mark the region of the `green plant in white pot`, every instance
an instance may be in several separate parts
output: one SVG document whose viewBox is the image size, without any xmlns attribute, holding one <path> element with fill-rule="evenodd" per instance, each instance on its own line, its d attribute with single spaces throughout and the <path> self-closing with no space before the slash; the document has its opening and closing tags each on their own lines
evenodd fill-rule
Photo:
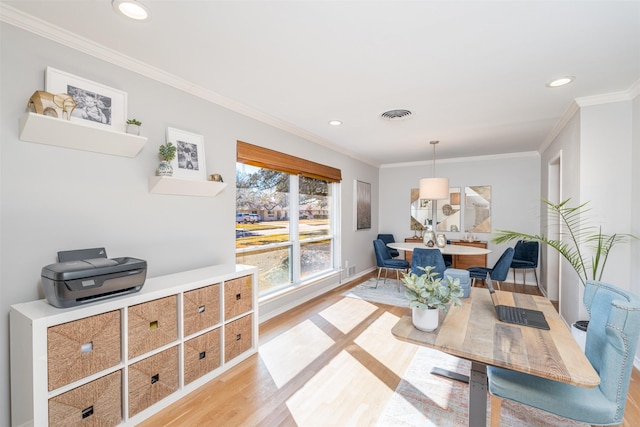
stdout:
<svg viewBox="0 0 640 427">
<path fill-rule="evenodd" d="M 602 280 L 603 273 L 611 250 L 619 243 L 626 243 L 637 237 L 630 234 L 606 234 L 602 232 L 602 227 L 591 223 L 585 215 L 590 209 L 585 206 L 590 202 L 583 203 L 577 206 L 567 206 L 571 199 L 567 199 L 557 204 L 544 199 L 543 201 L 547 206 L 550 220 L 547 227 L 550 230 L 558 230 L 558 238 L 552 238 L 547 234 L 534 235 L 510 230 L 498 230 L 492 240 L 496 243 L 503 243 L 515 240 L 537 241 L 554 249 L 569 262 L 577 274 L 580 281 L 583 285 L 589 280 Z M 587 321 L 579 321 L 574 327 L 586 330 Z"/>
<path fill-rule="evenodd" d="M 438 326 L 438 314 L 440 309 L 446 311 L 448 310 L 451 302 L 455 306 L 460 306 L 463 291 L 459 283 L 459 279 L 448 276 L 443 280 L 438 273 L 433 271 L 435 266 L 417 267 L 425 272 L 420 275 L 413 273 L 403 273 L 402 281 L 407 289 L 405 295 L 409 301 L 409 306 L 412 310 L 412 318 L 413 324 L 417 329 L 429 332 L 435 330 Z"/>
</svg>

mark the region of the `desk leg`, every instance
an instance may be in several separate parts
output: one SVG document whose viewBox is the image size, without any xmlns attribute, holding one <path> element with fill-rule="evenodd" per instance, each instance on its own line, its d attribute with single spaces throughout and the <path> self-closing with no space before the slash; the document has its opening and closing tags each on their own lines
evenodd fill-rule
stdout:
<svg viewBox="0 0 640 427">
<path fill-rule="evenodd" d="M 476 362 L 472 362 L 469 386 L 469 427 L 475 427 L 486 426 L 487 387 L 486 365 Z"/>
</svg>

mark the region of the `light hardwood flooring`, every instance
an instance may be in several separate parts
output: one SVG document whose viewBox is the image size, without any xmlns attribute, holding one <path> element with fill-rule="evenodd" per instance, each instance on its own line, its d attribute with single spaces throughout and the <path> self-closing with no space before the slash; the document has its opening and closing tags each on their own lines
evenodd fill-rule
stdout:
<svg viewBox="0 0 640 427">
<path fill-rule="evenodd" d="M 261 324 L 259 333 L 260 355 L 255 355 L 142 423 L 141 426 L 253 426 L 374 425 L 400 380 L 402 374 L 415 353 L 415 346 L 395 340 L 389 330 L 408 309 L 344 297 L 340 294 L 364 280 L 352 282 Z M 634 369 L 628 396 L 623 427 L 640 426 L 640 371 Z M 504 283 L 502 289 L 507 291 L 539 294 L 536 287 Z"/>
</svg>

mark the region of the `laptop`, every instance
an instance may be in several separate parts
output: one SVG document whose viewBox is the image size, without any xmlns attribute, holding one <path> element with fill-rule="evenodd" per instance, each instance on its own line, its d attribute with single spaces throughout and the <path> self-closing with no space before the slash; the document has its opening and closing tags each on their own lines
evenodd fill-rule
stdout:
<svg viewBox="0 0 640 427">
<path fill-rule="evenodd" d="M 496 311 L 497 318 L 503 322 L 548 330 L 550 329 L 543 313 L 538 310 L 534 310 L 511 306 L 499 305 L 492 282 L 492 281 L 488 272 L 485 281 L 490 293 L 492 301 Z"/>
</svg>

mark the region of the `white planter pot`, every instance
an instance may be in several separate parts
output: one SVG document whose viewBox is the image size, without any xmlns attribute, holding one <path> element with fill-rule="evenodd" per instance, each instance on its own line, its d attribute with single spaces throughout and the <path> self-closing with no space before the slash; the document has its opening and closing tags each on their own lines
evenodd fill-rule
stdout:
<svg viewBox="0 0 640 427">
<path fill-rule="evenodd" d="M 131 124 L 127 124 L 126 128 L 126 132 L 130 134 L 136 135 L 140 135 L 140 126 L 138 125 Z"/>
<path fill-rule="evenodd" d="M 428 309 L 412 308 L 412 322 L 414 326 L 421 331 L 430 332 L 434 330 L 438 327 L 439 319 L 439 309 Z"/>
<path fill-rule="evenodd" d="M 577 322 L 571 325 L 571 331 L 572 335 L 582 350 L 585 351 L 586 343 L 586 335 L 587 333 L 584 324 L 580 325 L 577 325 Z"/>
</svg>

